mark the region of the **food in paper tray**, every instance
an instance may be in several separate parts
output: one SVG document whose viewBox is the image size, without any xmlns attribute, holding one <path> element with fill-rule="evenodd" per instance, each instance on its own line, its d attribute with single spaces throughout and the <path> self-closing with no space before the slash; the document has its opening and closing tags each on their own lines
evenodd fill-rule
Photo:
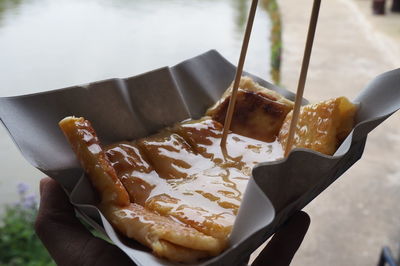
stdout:
<svg viewBox="0 0 400 266">
<path fill-rule="evenodd" d="M 223 125 L 229 99 L 230 88 L 216 104 L 207 111 L 206 116 L 198 120 L 187 120 L 165 129 L 154 135 L 133 141 L 125 141 L 108 146 L 102 146 L 90 122 L 83 118 L 67 117 L 60 122 L 60 126 L 67 138 L 101 199 L 98 207 L 114 228 L 127 237 L 132 238 L 152 249 L 154 254 L 172 261 L 181 262 L 192 262 L 221 253 L 228 246 L 228 239 L 253 167 L 260 162 L 273 161 L 283 157 L 282 145 L 286 141 L 293 103 L 277 93 L 262 87 L 247 77 L 242 77 L 231 129 L 227 141 L 227 154 L 220 149 Z M 345 98 L 341 97 L 320 103 L 302 107 L 294 142 L 295 147 L 310 148 L 331 156 L 353 127 L 356 107 Z"/>
</svg>

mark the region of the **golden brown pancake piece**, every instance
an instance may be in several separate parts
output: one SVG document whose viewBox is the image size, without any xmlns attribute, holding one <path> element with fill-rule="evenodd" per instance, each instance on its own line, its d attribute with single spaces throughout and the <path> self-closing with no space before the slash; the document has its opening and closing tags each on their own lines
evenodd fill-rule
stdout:
<svg viewBox="0 0 400 266">
<path fill-rule="evenodd" d="M 246 186 L 251 173 L 251 167 L 261 161 L 274 160 L 284 154 L 278 141 L 271 143 L 266 143 L 232 133 L 228 135 L 227 146 L 230 157 L 225 159 L 219 144 L 222 136 L 222 125 L 208 117 L 199 120 L 183 122 L 159 133 L 134 142 L 124 142 L 107 147 L 107 154 L 119 177 L 127 189 L 131 199 L 136 199 L 139 204 L 164 216 L 171 216 L 203 233 L 214 237 L 226 242 L 231 231 Z"/>
<path fill-rule="evenodd" d="M 354 121 L 357 107 L 344 97 L 340 97 L 314 104 L 312 104 L 301 107 L 293 144 L 293 148 L 308 148 L 322 153 L 328 155 L 333 155 L 338 147 L 351 131 L 354 126 Z M 285 148 L 287 140 L 290 123 L 292 116 L 292 112 L 287 116 L 279 133 L 279 140 Z"/>
<path fill-rule="evenodd" d="M 275 140 L 286 116 L 293 108 L 293 102 L 286 99 L 276 92 L 264 88 L 247 77 L 242 77 L 240 83 L 234 112 L 230 129 L 235 133 L 262 141 L 271 142 Z M 232 88 L 229 88 L 218 102 L 205 113 L 222 124 L 224 124 L 226 114 L 230 99 L 230 95 Z"/>
<path fill-rule="evenodd" d="M 70 143 L 86 173 L 89 177 L 92 184 L 100 195 L 102 202 L 122 206 L 127 206 L 129 203 L 129 198 L 128 194 L 118 178 L 117 177 L 114 169 L 110 164 L 107 157 L 103 151 L 96 133 L 89 121 L 83 118 L 67 117 L 60 121 L 59 125 Z"/>
<path fill-rule="evenodd" d="M 155 254 L 173 261 L 182 262 L 193 262 L 205 257 L 216 255 L 224 249 L 225 243 L 211 236 L 208 236 L 167 216 L 163 216 L 135 203 L 131 203 L 127 192 L 118 178 L 116 173 L 100 144 L 98 137 L 88 121 L 82 118 L 68 117 L 58 123 L 69 141 L 89 178 L 91 182 L 100 196 L 101 201 L 98 206 L 109 222 L 121 233 L 136 240 L 142 244 L 152 249 Z"/>
</svg>

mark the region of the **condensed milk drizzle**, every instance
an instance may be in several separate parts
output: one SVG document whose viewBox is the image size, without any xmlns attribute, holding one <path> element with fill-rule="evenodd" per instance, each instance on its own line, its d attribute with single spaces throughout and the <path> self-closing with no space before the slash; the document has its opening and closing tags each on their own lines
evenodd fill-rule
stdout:
<svg viewBox="0 0 400 266">
<path fill-rule="evenodd" d="M 124 142 L 112 145 L 107 150 L 107 155 L 121 180 L 129 193 L 132 201 L 161 214 L 172 217 L 176 220 L 189 225 L 204 233 L 216 237 L 227 237 L 231 230 L 241 202 L 252 169 L 257 163 L 276 160 L 283 157 L 283 151 L 281 145 L 278 141 L 267 143 L 232 133 L 228 134 L 226 148 L 227 158 L 221 149 L 222 125 L 210 119 L 204 119 L 196 121 L 189 121 L 179 124 L 156 135 L 133 142 Z"/>
</svg>

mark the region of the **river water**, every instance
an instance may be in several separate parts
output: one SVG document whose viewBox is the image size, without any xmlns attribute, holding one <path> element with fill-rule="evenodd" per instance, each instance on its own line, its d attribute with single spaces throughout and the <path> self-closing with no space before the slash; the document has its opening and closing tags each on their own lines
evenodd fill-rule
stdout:
<svg viewBox="0 0 400 266">
<path fill-rule="evenodd" d="M 236 64 L 239 54 L 250 1 L 244 0 L 91 0 L 0 0 L 0 96 L 11 96 L 50 90 L 110 78 L 131 76 L 164 66 L 175 64 L 211 49 L 216 49 L 229 60 Z M 42 174 L 26 162 L 12 142 L 4 128 L 0 126 L 0 165 L 2 170 L 0 176 L 0 212 L 3 205 L 17 200 L 16 185 L 20 182 L 28 183 L 33 193 L 37 194 L 39 180 Z M 257 13 L 244 69 L 269 81 L 270 57 L 269 37 L 270 33 L 270 22 L 266 11 L 260 6 Z"/>
</svg>

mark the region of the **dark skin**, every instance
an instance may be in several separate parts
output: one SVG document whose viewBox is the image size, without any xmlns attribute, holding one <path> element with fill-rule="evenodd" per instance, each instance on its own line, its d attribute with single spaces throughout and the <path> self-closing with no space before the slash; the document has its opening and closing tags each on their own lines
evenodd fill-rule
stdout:
<svg viewBox="0 0 400 266">
<path fill-rule="evenodd" d="M 41 201 L 39 211 L 35 225 L 35 229 L 37 234 L 53 258 L 57 265 L 134 265 L 132 261 L 117 247 L 93 236 L 79 221 L 75 216 L 75 212 L 66 195 L 58 183 L 50 178 L 43 178 L 40 183 L 40 189 Z M 268 244 L 252 264 L 254 266 L 288 266 L 300 245 L 308 229 L 310 222 L 309 216 L 304 212 L 297 212 L 289 219 L 271 239 Z"/>
</svg>

